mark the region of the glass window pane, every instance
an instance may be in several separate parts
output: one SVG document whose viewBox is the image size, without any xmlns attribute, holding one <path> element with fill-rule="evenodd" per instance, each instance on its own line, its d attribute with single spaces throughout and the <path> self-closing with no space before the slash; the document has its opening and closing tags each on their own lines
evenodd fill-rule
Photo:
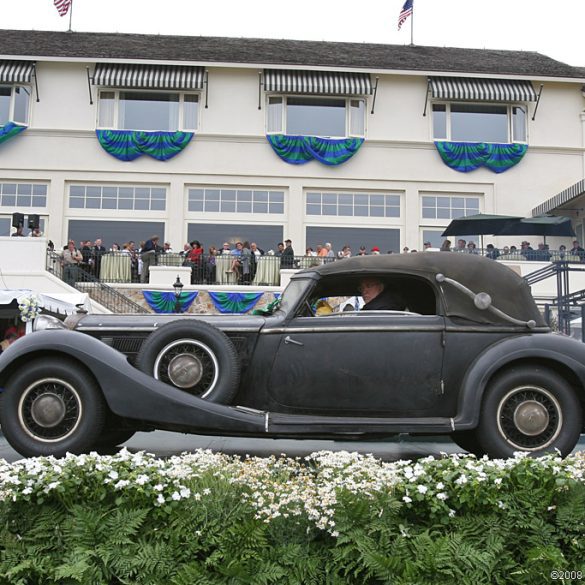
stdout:
<svg viewBox="0 0 585 585">
<path fill-rule="evenodd" d="M 98 122 L 98 127 L 103 128 L 112 128 L 114 125 L 115 92 L 100 92 L 99 97 Z"/>
<path fill-rule="evenodd" d="M 100 199 L 96 198 L 89 198 L 89 196 L 86 200 L 86 208 L 91 209 L 100 209 L 101 201 Z"/>
<path fill-rule="evenodd" d="M 16 204 L 16 195 L 2 195 L 2 205 L 5 206 L 15 206 Z"/>
<path fill-rule="evenodd" d="M 452 197 L 451 200 L 452 207 L 463 208 L 464 208 L 465 204 L 465 198 L 461 197 Z"/>
<path fill-rule="evenodd" d="M 254 201 L 257 202 L 267 202 L 268 200 L 268 192 L 266 191 L 254 191 Z"/>
<path fill-rule="evenodd" d="M 134 200 L 132 199 L 124 199 L 120 198 L 118 202 L 118 209 L 125 210 L 133 209 L 134 205 Z"/>
<path fill-rule="evenodd" d="M 323 204 L 337 205 L 337 194 L 325 193 L 323 195 Z"/>
<path fill-rule="evenodd" d="M 327 205 L 323 204 L 322 209 L 322 214 L 325 215 L 333 216 L 337 215 L 337 206 L 335 205 Z"/>
<path fill-rule="evenodd" d="M 32 198 L 31 195 L 18 195 L 17 198 L 17 206 L 21 206 L 30 207 L 32 202 Z"/>
<path fill-rule="evenodd" d="M 2 185 L 2 193 L 5 194 L 16 194 L 16 190 L 17 190 L 16 184 L 8 183 L 6 183 Z"/>
<path fill-rule="evenodd" d="M 224 212 L 235 212 L 236 210 L 236 206 L 235 201 L 223 201 L 222 199 L 221 206 L 221 211 Z"/>
<path fill-rule="evenodd" d="M 150 206 L 151 210 L 158 211 L 164 211 L 166 208 L 166 200 L 155 199 L 150 201 Z"/>
<path fill-rule="evenodd" d="M 45 207 L 46 205 L 46 197 L 38 196 L 33 196 L 32 199 L 32 206 L 35 207 Z"/>
<path fill-rule="evenodd" d="M 237 195 L 238 201 L 244 201 L 251 202 L 252 200 L 252 192 L 248 190 L 238 190 L 238 191 Z"/>
<path fill-rule="evenodd" d="M 312 204 L 308 203 L 306 209 L 307 216 L 308 215 L 321 215 L 321 205 L 319 204 Z"/>
<path fill-rule="evenodd" d="M 196 130 L 198 126 L 197 127 L 198 115 L 198 96 L 193 94 L 188 94 L 184 96 L 183 111 L 183 130 Z"/>
<path fill-rule="evenodd" d="M 32 185 L 30 184 L 19 183 L 18 185 L 17 183 L 17 194 L 20 195 L 31 195 L 32 193 Z"/>
<path fill-rule="evenodd" d="M 488 142 L 499 142 L 504 143 L 508 142 L 508 115 L 506 106 L 500 106 L 469 104 L 451 104 L 451 140 L 455 141 Z"/>
<path fill-rule="evenodd" d="M 435 219 L 436 217 L 436 210 L 433 208 L 423 208 L 422 211 L 422 217 L 426 219 Z"/>
<path fill-rule="evenodd" d="M 385 212 L 385 208 L 384 207 L 372 206 L 374 207 L 370 207 L 370 216 L 373 217 L 383 217 Z"/>
<path fill-rule="evenodd" d="M 145 199 L 140 199 L 136 198 L 135 203 L 134 209 L 139 210 L 148 210 L 150 206 L 149 204 L 149 200 Z"/>
<path fill-rule="evenodd" d="M 221 191 L 221 197 L 222 201 L 235 201 L 236 199 L 236 191 L 234 190 L 229 190 L 225 189 Z"/>
<path fill-rule="evenodd" d="M 367 206 L 369 203 L 369 195 L 357 194 L 354 197 L 354 205 L 363 205 Z"/>
<path fill-rule="evenodd" d="M 205 202 L 205 211 L 208 212 L 218 212 L 219 210 L 219 201 L 215 201 L 207 200 Z"/>
<path fill-rule="evenodd" d="M 251 213 L 252 211 L 252 205 L 251 201 L 238 201 L 237 204 L 237 212 L 240 213 Z"/>
<path fill-rule="evenodd" d="M 101 197 L 101 187 L 95 186 L 88 186 L 86 189 L 87 197 Z"/>
<path fill-rule="evenodd" d="M 365 100 L 352 100 L 350 102 L 350 136 L 365 136 Z"/>
<path fill-rule="evenodd" d="M 259 202 L 254 202 L 253 205 L 253 209 L 254 213 L 268 213 L 268 205 L 267 203 Z"/>
<path fill-rule="evenodd" d="M 353 216 L 353 205 L 339 205 L 338 210 L 338 215 L 343 216 L 349 217 Z"/>
<path fill-rule="evenodd" d="M 27 124 L 28 122 L 29 103 L 30 93 L 30 89 L 23 87 L 14 87 L 14 97 L 15 101 L 14 106 L 14 121 L 23 124 Z"/>
<path fill-rule="evenodd" d="M 206 189 L 205 192 L 205 197 L 206 201 L 219 201 L 220 197 L 220 193 L 219 189 Z"/>
<path fill-rule="evenodd" d="M 447 138 L 447 119 L 446 106 L 443 104 L 434 104 L 433 107 L 433 138 L 441 140 Z"/>
<path fill-rule="evenodd" d="M 138 187 L 135 190 L 135 197 L 138 199 L 150 199 L 150 188 Z"/>
<path fill-rule="evenodd" d="M 11 88 L 7 87 L 0 87 L 0 125 L 4 125 L 10 121 L 10 115 L 11 93 Z"/>
<path fill-rule="evenodd" d="M 369 211 L 367 206 L 360 206 L 356 205 L 354 208 L 354 216 L 359 217 L 367 217 Z"/>
<path fill-rule="evenodd" d="M 102 209 L 117 209 L 117 199 L 111 198 L 107 198 L 102 201 Z"/>
<path fill-rule="evenodd" d="M 435 207 L 436 205 L 436 198 L 434 197 L 422 196 L 422 201 L 423 207 Z"/>
<path fill-rule="evenodd" d="M 282 127 L 283 99 L 280 97 L 270 97 L 268 101 L 267 116 L 267 133 L 282 133 L 283 129 Z"/>
<path fill-rule="evenodd" d="M 120 187 L 118 191 L 119 197 L 119 198 L 123 198 L 127 199 L 129 198 L 133 199 L 134 197 L 134 189 L 129 187 Z"/>
<path fill-rule="evenodd" d="M 384 205 L 385 203 L 385 197 L 382 195 L 371 195 L 370 198 L 370 205 Z"/>
<path fill-rule="evenodd" d="M 284 193 L 280 191 L 270 191 L 269 194 L 269 198 L 271 202 L 277 202 L 284 203 Z"/>
<path fill-rule="evenodd" d="M 42 195 L 46 196 L 47 194 L 47 185 L 33 184 L 33 195 Z"/>
<path fill-rule="evenodd" d="M 321 202 L 321 193 L 308 192 L 307 195 L 307 203 L 316 203 L 320 204 Z"/>
<path fill-rule="evenodd" d="M 188 204 L 188 211 L 193 212 L 202 212 L 203 210 L 203 201 L 195 200 L 190 200 Z"/>
<path fill-rule="evenodd" d="M 151 198 L 153 199 L 166 200 L 166 189 L 162 188 L 152 188 L 151 191 Z"/>
<path fill-rule="evenodd" d="M 387 206 L 385 209 L 385 216 L 388 217 L 396 217 L 396 218 L 400 217 L 400 208 L 391 206 L 391 207 Z"/>
<path fill-rule="evenodd" d="M 437 197 L 436 200 L 437 207 L 442 208 L 450 208 L 451 205 L 449 197 Z"/>
<path fill-rule="evenodd" d="M 175 93 L 135 92 L 124 91 L 120 92 L 119 107 L 119 120 L 118 125 L 120 129 L 154 131 L 178 131 L 179 95 Z"/>
<path fill-rule="evenodd" d="M 275 214 L 283 214 L 284 212 L 284 204 L 280 202 L 270 202 L 269 207 L 269 212 Z"/>
<path fill-rule="evenodd" d="M 288 97 L 286 109 L 287 123 L 287 134 L 300 135 L 310 135 L 328 137 L 332 136 L 341 137 L 346 136 L 346 103 L 344 99 L 330 99 L 318 97 Z"/>
<path fill-rule="evenodd" d="M 437 218 L 440 219 L 449 219 L 451 218 L 450 211 L 449 209 L 442 208 L 438 208 L 437 211 Z"/>
<path fill-rule="evenodd" d="M 526 110 L 524 107 L 514 106 L 512 109 L 513 140 L 515 142 L 526 142 L 527 138 L 526 133 Z"/>
<path fill-rule="evenodd" d="M 339 196 L 338 201 L 340 205 L 353 205 L 354 196 L 351 194 L 339 194 Z"/>
<path fill-rule="evenodd" d="M 189 192 L 189 200 L 192 201 L 200 200 L 202 201 L 204 197 L 204 193 L 203 189 L 189 189 L 188 194 Z"/>
<path fill-rule="evenodd" d="M 85 200 L 83 198 L 75 197 L 70 197 L 69 203 L 69 207 L 75 209 L 84 208 L 84 204 Z"/>
<path fill-rule="evenodd" d="M 81 185 L 72 185 L 69 189 L 69 193 L 71 196 L 84 197 L 85 197 L 85 189 L 86 188 Z"/>
</svg>

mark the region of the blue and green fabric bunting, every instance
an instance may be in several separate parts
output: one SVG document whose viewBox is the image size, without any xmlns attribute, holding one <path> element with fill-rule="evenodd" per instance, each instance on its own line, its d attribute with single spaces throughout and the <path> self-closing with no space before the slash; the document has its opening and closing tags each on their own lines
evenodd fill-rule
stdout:
<svg viewBox="0 0 585 585">
<path fill-rule="evenodd" d="M 262 292 L 256 293 L 243 293 L 209 292 L 209 295 L 215 307 L 222 313 L 245 313 L 254 307 L 263 294 Z"/>
<path fill-rule="evenodd" d="M 19 134 L 27 128 L 27 126 L 15 124 L 14 122 L 9 122 L 0 128 L 0 143 L 4 142 Z"/>
<path fill-rule="evenodd" d="M 122 161 L 133 161 L 144 153 L 160 161 L 165 161 L 180 153 L 192 139 L 194 132 L 168 132 L 158 131 L 154 132 L 123 130 L 96 130 L 96 134 L 100 144 L 109 154 Z"/>
<path fill-rule="evenodd" d="M 340 165 L 348 160 L 357 152 L 364 142 L 363 138 L 330 139 L 311 136 L 267 135 L 267 140 L 275 152 L 281 159 L 290 164 L 304 164 L 313 159 L 330 166 Z"/>
<path fill-rule="evenodd" d="M 143 295 L 149 306 L 157 313 L 175 313 L 176 303 L 176 298 L 174 292 L 152 291 L 143 291 Z M 180 313 L 186 313 L 197 296 L 199 291 L 194 291 L 192 292 L 181 292 L 179 297 L 180 309 Z"/>
<path fill-rule="evenodd" d="M 451 168 L 460 172 L 469 172 L 483 166 L 496 173 L 503 173 L 519 163 L 526 153 L 528 148 L 526 144 L 479 143 L 474 143 L 439 141 L 435 141 L 435 145 L 444 163 Z"/>
</svg>

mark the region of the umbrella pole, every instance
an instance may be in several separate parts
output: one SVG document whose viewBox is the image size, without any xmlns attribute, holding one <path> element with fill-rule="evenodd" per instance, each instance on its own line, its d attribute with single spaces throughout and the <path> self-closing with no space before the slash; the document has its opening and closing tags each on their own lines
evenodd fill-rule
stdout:
<svg viewBox="0 0 585 585">
<path fill-rule="evenodd" d="M 481 253 L 483 254 L 484 249 L 483 240 L 483 234 L 480 234 L 481 248 Z"/>
</svg>

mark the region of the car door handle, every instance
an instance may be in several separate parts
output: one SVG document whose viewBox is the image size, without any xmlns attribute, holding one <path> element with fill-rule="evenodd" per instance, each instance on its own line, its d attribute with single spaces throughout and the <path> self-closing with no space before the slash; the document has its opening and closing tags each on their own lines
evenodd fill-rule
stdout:
<svg viewBox="0 0 585 585">
<path fill-rule="evenodd" d="M 292 344 L 300 346 L 304 346 L 304 344 L 291 338 L 290 336 L 286 336 L 284 340 L 284 343 L 287 344 Z"/>
</svg>

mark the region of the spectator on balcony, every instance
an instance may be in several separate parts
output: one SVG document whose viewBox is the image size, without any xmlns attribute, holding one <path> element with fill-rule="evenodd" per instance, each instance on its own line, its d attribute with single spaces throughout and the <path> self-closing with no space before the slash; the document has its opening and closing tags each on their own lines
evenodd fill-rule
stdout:
<svg viewBox="0 0 585 585">
<path fill-rule="evenodd" d="M 75 242 L 71 239 L 62 253 L 61 258 L 61 262 L 63 269 L 63 280 L 69 285 L 74 286 L 78 276 L 78 267 L 83 261 L 83 257 L 80 251 L 75 246 Z"/>
<path fill-rule="evenodd" d="M 486 257 L 490 259 L 495 260 L 500 256 L 500 253 L 498 249 L 494 247 L 494 245 L 490 243 L 491 244 L 487 244 L 486 249 Z"/>
<path fill-rule="evenodd" d="M 546 262 L 550 262 L 551 258 L 551 255 L 547 245 L 542 242 L 538 244 L 538 248 L 534 251 L 533 256 L 533 260 L 538 261 Z"/>
<path fill-rule="evenodd" d="M 528 241 L 523 241 L 521 244 L 521 248 L 520 253 L 523 257 L 524 255 L 525 260 L 531 261 L 535 259 L 534 254 L 534 249 L 533 249 Z"/>
<path fill-rule="evenodd" d="M 289 269 L 294 267 L 294 251 L 292 247 L 292 241 L 288 238 L 285 242 L 285 246 L 282 251 L 281 256 L 280 267 L 284 269 Z"/>
<path fill-rule="evenodd" d="M 277 245 L 277 249 L 274 255 L 278 257 L 281 257 L 283 253 L 285 247 L 283 242 L 279 242 Z"/>
<path fill-rule="evenodd" d="M 451 252 L 451 241 L 447 239 L 445 240 L 444 240 L 440 248 L 440 251 L 443 252 Z"/>
<path fill-rule="evenodd" d="M 250 249 L 253 255 L 257 256 L 255 257 L 263 256 L 265 253 L 263 249 L 258 248 L 257 244 L 255 242 L 251 242 L 253 243 L 250 243 Z"/>
<path fill-rule="evenodd" d="M 16 231 L 12 234 L 10 235 L 13 237 L 25 237 L 24 232 L 23 234 L 24 227 L 21 225 L 19 225 L 16 229 Z"/>
<path fill-rule="evenodd" d="M 558 254 L 559 260 L 566 260 L 567 255 L 566 246 L 564 245 L 560 245 L 559 248 L 559 252 Z"/>
<path fill-rule="evenodd" d="M 186 259 L 186 258 L 190 251 L 192 249 L 190 244 L 189 243 L 185 243 L 183 249 L 179 254 L 181 256 Z"/>
<path fill-rule="evenodd" d="M 308 256 L 313 257 L 317 256 L 316 252 L 314 251 L 312 247 L 307 247 L 306 249 L 305 256 Z"/>
<path fill-rule="evenodd" d="M 204 248 L 198 240 L 194 240 L 189 243 L 189 249 L 185 256 L 183 263 L 183 265 L 191 268 L 191 284 L 201 283 L 204 280 L 206 271 L 204 265 L 203 258 Z"/>
<path fill-rule="evenodd" d="M 478 253 L 475 242 L 471 241 L 467 244 L 467 253 L 477 255 Z"/>
<path fill-rule="evenodd" d="M 380 248 L 376 246 L 373 246 L 371 250 L 372 255 L 379 255 L 380 253 Z"/>
<path fill-rule="evenodd" d="M 342 249 L 338 254 L 339 259 L 347 258 L 351 257 L 351 249 L 349 245 L 345 245 Z"/>
<path fill-rule="evenodd" d="M 410 251 L 409 247 L 405 246 L 404 248 L 403 246 L 402 253 L 409 253 Z"/>
<path fill-rule="evenodd" d="M 359 247 L 358 256 L 363 256 L 367 255 L 366 247 L 363 245 Z"/>
<path fill-rule="evenodd" d="M 323 245 L 318 244 L 316 248 L 317 256 L 320 257 L 326 257 L 328 252 L 326 247 Z"/>
<path fill-rule="evenodd" d="M 36 227 L 30 232 L 29 237 L 40 237 L 43 235 L 40 229 L 40 227 Z"/>
<path fill-rule="evenodd" d="M 467 243 L 465 239 L 458 239 L 457 244 L 454 250 L 452 251 L 466 253 L 467 251 Z"/>
<path fill-rule="evenodd" d="M 580 259 L 580 263 L 585 261 L 585 249 L 584 249 L 580 246 L 580 242 L 578 240 L 574 240 L 573 245 L 569 252 L 570 255 L 576 256 Z"/>
<path fill-rule="evenodd" d="M 426 251 L 432 248 L 432 243 L 429 241 L 425 241 L 423 245 L 423 251 Z"/>
<path fill-rule="evenodd" d="M 328 243 L 325 243 L 325 247 L 327 251 L 326 257 L 333 258 L 335 257 L 335 253 L 330 242 L 326 242 Z"/>
<path fill-rule="evenodd" d="M 160 239 L 158 235 L 153 235 L 150 239 L 145 242 L 141 250 L 140 256 L 142 260 L 142 268 L 140 277 L 141 283 L 145 283 L 149 282 L 149 277 L 150 267 L 157 264 L 157 253 L 160 248 L 157 246 Z"/>
<path fill-rule="evenodd" d="M 162 250 L 162 253 L 173 253 L 172 247 L 170 242 L 166 241 L 168 242 L 164 242 Z"/>
<path fill-rule="evenodd" d="M 221 254 L 232 254 L 232 251 L 229 243 L 225 242 L 222 247 Z"/>
<path fill-rule="evenodd" d="M 241 269 L 241 276 L 240 280 L 241 284 L 250 284 L 252 277 L 252 257 L 253 255 L 251 251 L 249 241 L 243 241 L 240 259 Z"/>
<path fill-rule="evenodd" d="M 242 269 L 241 257 L 242 255 L 243 246 L 242 242 L 236 242 L 236 248 L 230 252 L 233 257 L 230 268 L 227 272 L 235 273 L 235 277 L 236 283 L 240 280 Z"/>
<path fill-rule="evenodd" d="M 98 279 L 100 274 L 101 262 L 103 256 L 106 252 L 106 249 L 103 243 L 101 238 L 97 238 L 91 250 L 91 257 L 90 262 L 92 265 L 92 272 Z"/>
</svg>

